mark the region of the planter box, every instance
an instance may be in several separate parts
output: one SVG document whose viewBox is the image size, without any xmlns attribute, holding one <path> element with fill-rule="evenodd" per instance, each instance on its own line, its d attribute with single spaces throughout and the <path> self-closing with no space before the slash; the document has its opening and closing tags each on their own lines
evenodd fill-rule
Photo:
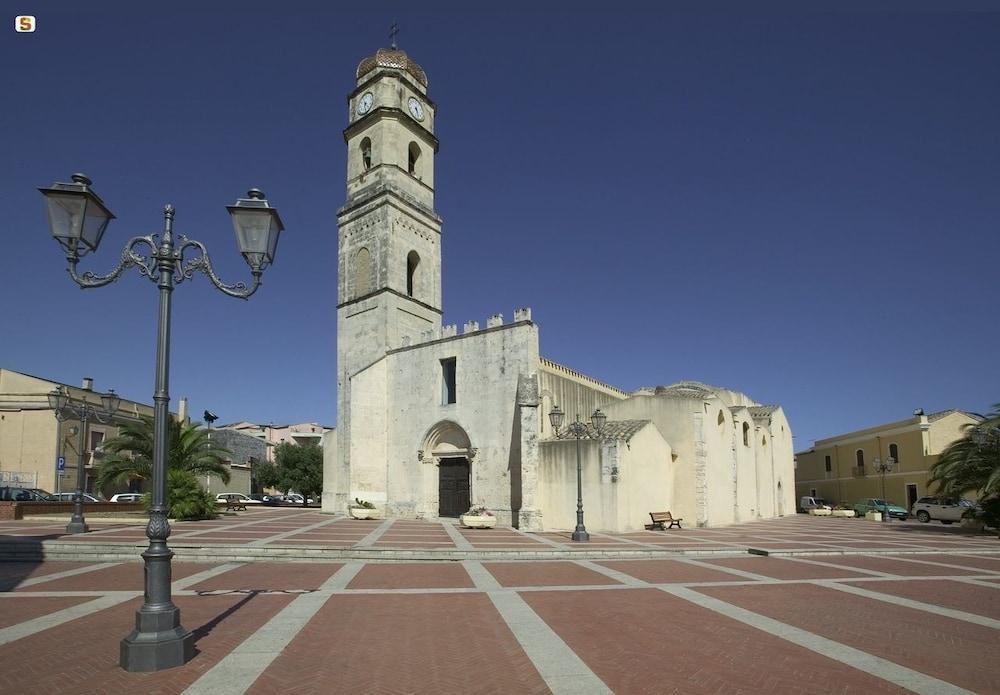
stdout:
<svg viewBox="0 0 1000 695">
<path fill-rule="evenodd" d="M 870 521 L 874 521 L 881 522 L 882 520 L 882 513 L 877 511 L 870 511 L 865 514 L 865 518 Z"/>
<path fill-rule="evenodd" d="M 975 519 L 963 518 L 960 522 L 961 527 L 965 528 L 978 530 L 982 531 L 985 530 L 985 522 L 980 519 Z"/>
<path fill-rule="evenodd" d="M 814 508 L 809 510 L 809 514 L 815 516 L 831 516 L 831 510 L 822 508 Z"/>
<path fill-rule="evenodd" d="M 351 518 L 364 520 L 367 519 L 375 519 L 377 514 L 377 509 L 367 508 L 351 507 L 348 511 Z"/>
<path fill-rule="evenodd" d="M 468 528 L 494 528 L 497 523 L 497 518 L 494 516 L 479 516 L 461 515 L 460 520 L 461 524 Z"/>
<path fill-rule="evenodd" d="M 846 509 L 838 510 L 834 509 L 836 510 L 832 510 L 832 517 L 838 517 L 851 518 L 855 517 L 855 511 L 851 509 Z"/>
</svg>

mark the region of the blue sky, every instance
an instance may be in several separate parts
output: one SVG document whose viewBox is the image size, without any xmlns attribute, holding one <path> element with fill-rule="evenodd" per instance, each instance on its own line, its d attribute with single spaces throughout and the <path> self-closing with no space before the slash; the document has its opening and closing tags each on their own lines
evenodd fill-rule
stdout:
<svg viewBox="0 0 1000 695">
<path fill-rule="evenodd" d="M 152 400 L 156 291 L 135 272 L 104 289 L 80 291 L 66 275 L 60 249 L 49 236 L 38 188 L 83 170 L 118 218 L 82 269 L 103 272 L 113 266 L 127 237 L 159 230 L 163 203 L 176 205 L 176 230 L 206 243 L 224 280 L 247 279 L 224 207 L 257 185 L 279 209 L 286 225 L 276 263 L 251 301 L 230 300 L 199 276 L 174 294 L 171 395 L 218 413 L 222 421 L 335 422 L 336 209 L 344 202 L 346 100 L 358 61 L 386 43 L 389 23 L 400 23 L 399 45 L 426 69 L 437 113 L 436 205 L 443 218 L 444 322 L 458 324 L 529 305 L 540 326 L 543 355 L 625 389 L 695 379 L 744 391 L 760 402 L 783 404 L 801 450 L 822 437 L 911 415 L 914 408 L 986 410 L 1000 398 L 998 291 L 1000 260 L 1000 12 L 785 12 L 775 3 L 736 13 L 720 3 L 609 4 L 606 9 L 474 11 L 457 4 L 415 13 L 411 3 L 383 3 L 371 12 L 318 3 L 177 5 L 25 2 L 15 10 L 39 18 L 34 35 L 0 30 L 0 76 L 6 89 L 0 123 L 6 142 L 0 176 L 4 231 L 0 270 L 6 302 L 0 366 L 76 384 L 86 375 L 132 399 Z"/>
</svg>

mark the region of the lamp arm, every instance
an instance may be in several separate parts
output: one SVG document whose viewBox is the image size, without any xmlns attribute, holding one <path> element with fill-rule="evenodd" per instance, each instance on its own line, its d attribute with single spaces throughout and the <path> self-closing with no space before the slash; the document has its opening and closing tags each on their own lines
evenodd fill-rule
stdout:
<svg viewBox="0 0 1000 695">
<path fill-rule="evenodd" d="M 140 274 L 155 282 L 155 265 L 135 249 L 141 244 L 146 244 L 154 254 L 157 247 L 152 236 L 135 236 L 124 247 L 118 266 L 105 275 L 97 275 L 89 270 L 81 275 L 77 275 L 76 268 L 80 256 L 74 253 L 67 256 L 69 264 L 67 271 L 78 285 L 83 289 L 105 286 L 115 281 L 127 268 L 134 266 L 138 268 Z"/>
<path fill-rule="evenodd" d="M 178 263 L 175 275 L 175 282 L 179 284 L 185 280 L 191 279 L 196 271 L 200 271 L 207 276 L 216 287 L 224 293 L 230 296 L 243 299 L 247 299 L 256 292 L 260 285 L 261 270 L 252 270 L 253 278 L 253 284 L 248 287 L 247 283 L 242 281 L 231 284 L 226 284 L 217 276 L 212 267 L 207 249 L 200 241 L 194 240 L 181 236 L 177 252 Z M 194 248 L 201 253 L 185 261 L 182 256 L 187 248 Z"/>
</svg>

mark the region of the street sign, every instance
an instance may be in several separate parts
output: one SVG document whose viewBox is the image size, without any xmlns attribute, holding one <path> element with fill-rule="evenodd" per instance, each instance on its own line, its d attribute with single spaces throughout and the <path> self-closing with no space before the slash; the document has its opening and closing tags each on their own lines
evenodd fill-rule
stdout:
<svg viewBox="0 0 1000 695">
<path fill-rule="evenodd" d="M 65 457 L 61 456 L 57 458 L 57 471 L 65 471 Z"/>
</svg>

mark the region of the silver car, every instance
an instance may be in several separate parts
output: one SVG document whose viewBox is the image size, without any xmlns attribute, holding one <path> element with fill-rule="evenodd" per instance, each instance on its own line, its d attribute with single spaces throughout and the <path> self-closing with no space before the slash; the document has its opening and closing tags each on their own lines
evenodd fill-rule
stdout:
<svg viewBox="0 0 1000 695">
<path fill-rule="evenodd" d="M 961 520 L 965 512 L 976 507 L 974 503 L 963 498 L 943 496 L 923 497 L 914 502 L 911 512 L 920 522 L 926 523 L 933 519 L 940 521 L 944 524 L 949 524 Z"/>
</svg>

